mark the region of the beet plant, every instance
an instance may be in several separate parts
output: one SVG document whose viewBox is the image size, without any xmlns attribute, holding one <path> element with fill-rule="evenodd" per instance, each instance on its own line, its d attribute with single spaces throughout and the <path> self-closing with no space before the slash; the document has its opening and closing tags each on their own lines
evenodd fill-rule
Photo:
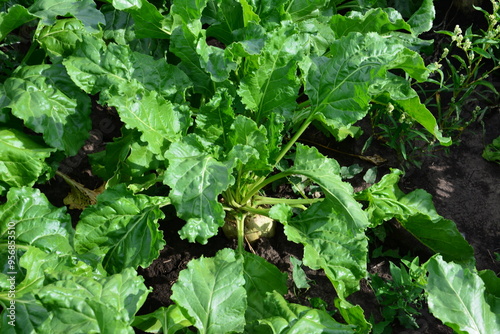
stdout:
<svg viewBox="0 0 500 334">
<path fill-rule="evenodd" d="M 361 131 L 354 123 L 365 117 L 372 102 L 396 105 L 445 146 L 450 142 L 438 130 L 435 118 L 420 101 L 410 83 L 427 81 L 429 71 L 417 50 L 428 43 L 417 36 L 430 28 L 434 13 L 432 1 L 423 1 L 405 18 L 394 8 L 370 8 L 366 2 L 316 1 L 176 0 L 170 5 L 154 5 L 145 0 L 104 2 L 97 8 L 91 0 L 65 1 L 39 0 L 28 6 L 23 1 L 1 8 L 0 35 L 12 49 L 16 43 L 10 32 L 24 24 L 33 35 L 27 54 L 3 53 L 13 67 L 1 84 L 0 113 L 0 194 L 6 196 L 0 209 L 1 258 L 12 262 L 12 267 L 4 266 L 0 279 L 2 311 L 2 332 L 133 332 L 133 326 L 150 332 L 185 333 L 193 326 L 201 333 L 276 333 L 303 332 L 368 333 L 371 328 L 360 306 L 349 303 L 346 298 L 359 289 L 359 281 L 367 276 L 368 241 L 366 231 L 393 218 L 439 256 L 431 258 L 430 290 L 436 313 L 461 330 L 468 325 L 447 316 L 456 311 L 437 304 L 447 297 L 439 291 L 439 284 L 461 284 L 440 279 L 449 271 L 467 270 L 463 280 L 473 281 L 471 290 L 458 292 L 450 298 L 460 301 L 465 294 L 485 292 L 493 278 L 485 284 L 475 271 L 472 249 L 453 224 L 436 213 L 430 195 L 420 190 L 405 195 L 397 186 L 401 172 L 395 169 L 367 190 L 357 193 L 342 178 L 339 162 L 323 155 L 315 148 L 296 142 L 309 127 L 318 127 L 340 141 Z M 62 158 L 78 153 L 90 130 L 91 96 L 116 111 L 123 123 L 121 134 L 103 150 L 90 156 L 93 172 L 107 183 L 104 191 L 83 210 L 74 228 L 65 209 L 53 207 L 42 193 L 31 186 L 52 179 Z M 344 321 L 340 324 L 325 311 L 286 302 L 283 296 L 287 291 L 286 276 L 273 265 L 245 250 L 246 241 L 262 233 L 249 224 L 263 218 L 268 230 L 272 221 L 283 224 L 288 240 L 304 245 L 303 265 L 323 270 L 336 290 L 335 305 Z M 185 224 L 179 232 L 181 238 L 205 244 L 222 229 L 236 231 L 237 249 L 221 249 L 215 257 L 192 260 L 172 288 L 174 304 L 147 315 L 136 316 L 149 291 L 135 270 L 152 264 L 166 244 L 157 222 L 166 216 L 161 209 L 171 205 Z M 291 182 L 293 177 L 305 179 L 319 188 L 320 196 L 272 197 L 271 186 L 276 182 Z M 489 295 L 480 300 L 484 329 L 497 326 Z M 16 326 L 10 324 L 8 305 L 15 300 Z M 468 321 L 475 303 L 466 303 L 460 313 Z M 10 297 L 9 279 L 14 274 L 17 285 L 14 299 Z M 15 247 L 8 248 L 10 231 L 16 230 Z M 83 188 L 62 175 L 79 192 Z"/>
</svg>

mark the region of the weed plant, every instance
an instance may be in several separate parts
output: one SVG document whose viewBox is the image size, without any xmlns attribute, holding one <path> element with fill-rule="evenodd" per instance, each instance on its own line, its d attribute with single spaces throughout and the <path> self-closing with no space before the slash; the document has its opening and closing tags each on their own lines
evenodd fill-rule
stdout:
<svg viewBox="0 0 500 334">
<path fill-rule="evenodd" d="M 453 31 L 444 30 L 436 32 L 449 37 L 449 42 L 443 49 L 437 61 L 427 65 L 433 73 L 425 83 L 413 83 L 415 88 L 421 96 L 424 103 L 433 113 L 441 130 L 445 136 L 452 138 L 454 145 L 460 144 L 461 133 L 474 122 L 481 122 L 491 106 L 498 104 L 498 92 L 491 79 L 492 74 L 500 68 L 498 48 L 500 40 L 499 9 L 499 1 L 492 0 L 492 13 L 474 5 L 474 9 L 483 13 L 487 24 L 486 30 L 474 31 L 473 26 L 468 27 L 464 32 L 460 26 L 456 25 Z M 378 139 L 397 152 L 403 168 L 411 164 L 420 167 L 423 156 L 432 154 L 435 150 L 442 149 L 431 135 L 405 115 L 404 111 L 390 104 L 374 104 L 371 110 L 371 124 L 373 131 L 373 135 L 369 140 Z"/>
</svg>

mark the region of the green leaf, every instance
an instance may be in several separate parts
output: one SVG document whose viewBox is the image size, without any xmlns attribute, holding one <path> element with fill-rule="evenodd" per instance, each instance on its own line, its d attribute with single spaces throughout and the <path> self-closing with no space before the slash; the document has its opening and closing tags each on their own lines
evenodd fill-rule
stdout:
<svg viewBox="0 0 500 334">
<path fill-rule="evenodd" d="M 287 275 L 279 271 L 279 269 L 259 256 L 246 252 L 243 253 L 244 261 L 244 270 L 245 286 L 247 297 L 248 306 L 246 310 L 245 317 L 247 323 L 266 317 L 268 313 L 264 301 L 267 293 L 273 292 L 275 291 L 283 295 L 287 293 Z"/>
<path fill-rule="evenodd" d="M 146 38 L 165 39 L 169 38 L 170 30 L 166 21 L 163 16 L 154 5 L 146 0 L 136 0 L 130 1 L 118 0 L 114 0 L 110 2 L 116 9 L 130 14 L 134 22 L 134 32 L 137 38 Z"/>
<path fill-rule="evenodd" d="M 202 258 L 190 261 L 187 268 L 180 272 L 178 281 L 172 287 L 172 299 L 194 319 L 194 326 L 202 333 L 217 333 L 242 332 L 245 324 L 245 311 L 247 303 L 246 291 L 244 287 L 245 281 L 243 273 L 243 259 L 236 257 L 234 251 L 230 249 L 223 249 L 213 258 Z"/>
<path fill-rule="evenodd" d="M 412 31 L 415 36 L 423 33 L 429 31 L 432 27 L 433 22 L 435 18 L 435 11 L 434 4 L 433 0 L 423 0 L 421 5 L 418 10 L 414 12 L 408 20 L 408 24 L 412 27 Z"/>
<path fill-rule="evenodd" d="M 171 305 L 168 307 L 161 307 L 152 313 L 136 316 L 132 325 L 134 327 L 149 333 L 159 333 L 161 331 L 166 334 L 174 334 L 180 330 L 187 327 L 193 326 L 193 324 L 184 314 L 182 309 L 177 305 Z"/>
<path fill-rule="evenodd" d="M 429 111 L 425 105 L 420 102 L 420 98 L 411 86 L 409 82 L 403 78 L 391 74 L 387 78 L 387 80 L 381 80 L 377 82 L 370 87 L 372 94 L 377 96 L 376 100 L 380 103 L 386 104 L 391 103 L 400 108 L 412 118 L 423 126 L 428 131 L 438 139 L 442 145 L 446 145 L 447 146 L 451 144 L 451 139 L 447 137 L 443 137 L 441 132 L 438 127 L 437 122 L 433 114 Z"/>
<path fill-rule="evenodd" d="M 330 48 L 329 57 L 314 57 L 307 74 L 305 90 L 311 101 L 312 109 L 318 119 L 327 126 L 339 129 L 349 126 L 366 115 L 371 97 L 370 86 L 379 80 L 388 77 L 388 69 L 404 69 L 410 76 L 423 81 L 428 73 L 421 58 L 416 53 L 409 50 L 397 41 L 389 41 L 385 38 L 375 33 L 352 33 L 347 36 L 335 41 Z"/>
<path fill-rule="evenodd" d="M 246 107 L 250 111 L 255 114 L 252 118 L 260 125 L 264 119 L 271 117 L 270 115 L 275 113 L 291 115 L 291 111 L 295 109 L 300 85 L 300 81 L 297 75 L 297 63 L 304 55 L 306 51 L 304 47 L 306 43 L 306 38 L 303 34 L 298 34 L 294 29 L 288 26 L 284 26 L 270 35 L 259 57 L 250 57 L 246 62 L 251 61 L 246 67 L 248 69 L 241 81 L 238 93 Z"/>
<path fill-rule="evenodd" d="M 306 289 L 310 288 L 308 281 L 310 281 L 307 277 L 304 271 L 301 266 L 302 265 L 302 261 L 298 259 L 293 256 L 290 256 L 290 261 L 293 267 L 292 273 L 292 277 L 295 284 L 299 289 Z"/>
<path fill-rule="evenodd" d="M 498 137 L 491 142 L 493 143 L 488 144 L 485 148 L 482 154 L 483 158 L 489 161 L 500 163 L 500 137 Z"/>
<path fill-rule="evenodd" d="M 483 270 L 478 273 L 485 285 L 485 295 L 486 301 L 491 307 L 492 312 L 495 314 L 500 314 L 500 279 L 493 270 Z"/>
<path fill-rule="evenodd" d="M 182 122 L 182 117 L 171 102 L 163 98 L 155 91 L 143 90 L 137 91 L 130 91 L 130 95 L 125 96 L 113 95 L 108 101 L 109 105 L 116 107 L 121 119 L 129 129 L 137 129 L 142 133 L 141 140 L 149 145 L 149 149 L 154 153 L 160 156 L 164 153 L 169 143 L 180 139 L 185 126 Z"/>
<path fill-rule="evenodd" d="M 67 57 L 73 53 L 77 47 L 78 43 L 82 41 L 82 35 L 86 33 L 83 25 L 78 19 L 63 19 L 61 20 L 57 20 L 54 25 L 43 27 L 37 37 L 37 39 L 43 49 L 50 55 L 53 62 L 59 59 Z"/>
<path fill-rule="evenodd" d="M 13 115 L 24 120 L 26 126 L 38 133 L 42 133 L 45 142 L 55 148 L 65 151 L 68 156 L 76 155 L 78 151 L 88 137 L 91 126 L 91 120 L 89 116 L 91 111 L 90 98 L 77 88 L 61 65 L 36 65 L 21 67 L 13 76 L 6 80 L 4 86 L 7 96 L 10 100 L 9 106 L 12 110 Z"/>
<path fill-rule="evenodd" d="M 133 130 L 131 131 L 125 130 L 123 136 L 115 139 L 106 145 L 106 150 L 89 155 L 89 161 L 91 162 L 93 173 L 106 180 L 108 180 L 107 185 L 108 187 L 122 183 L 127 184 L 129 189 L 145 189 L 152 182 L 156 182 L 157 176 L 155 171 L 159 169 L 160 164 L 153 152 L 149 149 L 149 145 L 140 141 L 141 134 L 137 131 Z"/>
<path fill-rule="evenodd" d="M 41 18 L 44 25 L 53 25 L 58 17 L 65 17 L 69 15 L 74 17 L 81 21 L 89 32 L 94 32 L 99 31 L 99 24 L 104 24 L 105 22 L 104 16 L 100 11 L 96 9 L 94 1 L 88 0 L 38 0 L 28 10 L 35 16 Z"/>
<path fill-rule="evenodd" d="M 278 293 L 269 293 L 265 301 L 267 312 L 267 317 L 259 321 L 260 324 L 265 325 L 274 333 L 278 334 L 305 333 L 318 334 L 322 333 L 343 334 L 348 334 L 357 333 L 355 327 L 351 325 L 341 324 L 337 322 L 325 311 L 316 309 L 312 309 L 302 305 L 289 303 Z"/>
<path fill-rule="evenodd" d="M 15 240 L 16 244 L 25 246 L 32 245 L 48 252 L 56 252 L 62 254 L 68 254 L 72 252 L 73 236 L 74 232 L 72 228 L 70 216 L 66 212 L 66 207 L 58 208 L 54 207 L 38 189 L 24 187 L 22 188 L 11 188 L 7 195 L 7 202 L 0 206 L 0 242 L 7 244 L 7 240 L 11 240 L 9 231 L 13 229 L 15 232 Z"/>
<path fill-rule="evenodd" d="M 346 15 L 334 15 L 329 22 L 332 29 L 337 37 L 347 36 L 351 32 L 358 32 L 362 33 L 373 32 L 379 33 L 380 35 L 387 34 L 393 31 L 402 30 L 411 31 L 411 27 L 403 19 L 400 13 L 393 9 L 388 8 L 384 9 L 380 8 L 373 8 L 364 13 L 354 11 L 349 13 Z"/>
<path fill-rule="evenodd" d="M 192 22 L 200 19 L 202 15 L 202 12 L 207 5 L 207 0 L 176 0 L 172 5 L 171 9 L 171 13 L 175 18 L 179 24 L 188 24 Z"/>
<path fill-rule="evenodd" d="M 367 246 L 367 240 L 364 232 L 369 223 L 367 218 L 361 207 L 353 198 L 351 185 L 341 181 L 339 164 L 334 160 L 324 157 L 314 148 L 308 148 L 302 145 L 297 145 L 297 149 L 294 166 L 287 171 L 293 174 L 305 175 L 319 185 L 325 194 L 325 199 L 321 202 L 311 205 L 308 209 L 292 219 L 285 227 L 285 233 L 290 240 L 304 245 L 304 264 L 313 269 L 323 268 L 327 276 L 335 287 L 341 299 L 359 289 L 359 280 L 366 276 Z"/>
<path fill-rule="evenodd" d="M 243 16 L 243 12 L 241 4 L 235 0 L 218 0 L 208 2 L 207 6 L 203 12 L 204 20 L 210 21 L 210 25 L 207 29 L 207 36 L 214 37 L 226 45 L 228 45 L 234 41 L 234 37 L 233 32 L 244 27 Z"/>
<path fill-rule="evenodd" d="M 4 309 L 0 316 L 0 328 L 2 328 L 2 333 L 8 334 L 41 333 L 48 333 L 50 329 L 43 325 L 44 323 L 50 316 L 48 312 L 35 297 L 33 294 L 22 295 L 22 297 L 16 295 L 15 314 L 9 319 L 9 310 Z"/>
<path fill-rule="evenodd" d="M 143 278 L 132 268 L 126 268 L 121 273 L 97 280 L 91 277 L 75 276 L 68 273 L 60 273 L 52 284 L 46 285 L 38 292 L 37 296 L 45 308 L 52 313 L 53 317 L 50 321 L 50 327 L 54 333 L 59 332 L 80 332 L 89 333 L 93 332 L 108 333 L 134 333 L 131 325 L 134 315 L 145 301 L 148 291 L 143 282 Z"/>
<path fill-rule="evenodd" d="M 430 259 L 427 265 L 429 273 L 427 288 L 429 308 L 433 314 L 445 324 L 460 333 L 479 334 L 496 334 L 500 333 L 500 316 L 492 312 L 490 305 L 486 302 L 484 293 L 485 289 L 484 283 L 476 273 L 455 263 L 447 263 L 439 256 Z"/>
<path fill-rule="evenodd" d="M 197 50 L 198 42 L 204 36 L 201 36 L 201 23 L 197 22 L 192 26 L 182 25 L 178 27 L 172 32 L 170 50 L 172 52 L 181 59 L 179 66 L 193 82 L 195 91 L 211 97 L 213 90 L 210 75 L 207 73 L 202 65 L 200 57 Z"/>
<path fill-rule="evenodd" d="M 128 267 L 136 268 L 140 266 L 144 268 L 150 265 L 159 255 L 165 244 L 162 231 L 159 230 L 158 220 L 164 217 L 159 205 L 164 205 L 165 199 L 133 194 L 122 185 L 107 189 L 107 190 L 97 197 L 97 204 L 88 207 L 82 212 L 80 221 L 76 227 L 75 242 L 75 248 L 77 252 L 82 253 L 92 251 L 96 248 L 104 255 L 103 266 L 109 273 L 117 273 Z"/>
<path fill-rule="evenodd" d="M 196 125 L 194 132 L 199 135 L 205 140 L 221 146 L 226 146 L 229 141 L 227 129 L 229 129 L 234 121 L 235 115 L 232 105 L 233 99 L 226 89 L 219 89 L 208 102 L 201 106 L 200 111 L 197 116 L 195 121 Z"/>
<path fill-rule="evenodd" d="M 16 4 L 9 8 L 7 12 L 0 13 L 0 41 L 2 41 L 10 32 L 35 18 L 26 8 L 20 5 Z"/>
<path fill-rule="evenodd" d="M 249 171 L 254 172 L 258 175 L 261 172 L 267 173 L 271 168 L 270 164 L 268 163 L 269 153 L 267 149 L 267 130 L 262 126 L 258 127 L 256 123 L 251 119 L 241 115 L 240 115 L 235 118 L 228 135 L 228 145 L 232 150 L 229 154 L 229 156 L 237 156 L 244 164 L 242 169 L 244 172 Z M 252 152 L 251 156 L 248 152 Z"/>
<path fill-rule="evenodd" d="M 310 16 L 317 16 L 321 13 L 319 11 L 325 8 L 330 5 L 330 1 L 322 0 L 296 0 L 290 2 L 287 11 L 290 16 L 296 21 L 306 18 Z"/>
<path fill-rule="evenodd" d="M 390 174 L 385 175 L 378 183 L 357 194 L 356 198 L 361 201 L 368 201 L 368 207 L 367 212 L 374 228 L 383 222 L 395 217 L 401 224 L 406 229 L 425 245 L 435 252 L 442 254 L 449 261 L 455 261 L 464 264 L 474 264 L 473 250 L 458 230 L 454 222 L 443 218 L 437 213 L 432 201 L 432 196 L 423 190 L 419 189 L 405 195 L 397 185 L 402 174 L 400 170 L 393 169 Z"/>
<path fill-rule="evenodd" d="M 218 202 L 218 196 L 235 182 L 231 174 L 232 170 L 227 166 L 206 153 L 206 149 L 195 135 L 188 135 L 180 142 L 173 143 L 165 153 L 165 158 L 170 162 L 165 174 L 164 183 L 172 188 L 169 197 L 176 208 L 178 216 L 187 222 L 180 232 L 181 238 L 187 239 L 191 242 L 197 241 L 203 244 L 207 243 L 207 239 L 217 234 L 219 227 L 223 225 L 225 215 L 222 204 Z"/>
<path fill-rule="evenodd" d="M 45 163 L 45 159 L 48 158 L 55 149 L 46 147 L 39 139 L 41 138 L 28 135 L 14 129 L 0 129 L 0 193 L 2 193 L 1 189 L 6 189 L 10 187 L 32 186 L 44 172 L 49 170 L 49 166 Z"/>
</svg>

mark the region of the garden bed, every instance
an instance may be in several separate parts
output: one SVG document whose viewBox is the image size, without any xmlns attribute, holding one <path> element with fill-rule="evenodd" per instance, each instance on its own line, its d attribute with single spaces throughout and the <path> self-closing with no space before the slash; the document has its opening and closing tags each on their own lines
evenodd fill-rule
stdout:
<svg viewBox="0 0 500 334">
<path fill-rule="evenodd" d="M 340 333 L 453 333 L 453 329 L 481 333 L 500 333 L 498 281 L 500 272 L 500 165 L 482 158 L 484 147 L 500 135 L 498 64 L 495 52 L 500 32 L 489 40 L 456 28 L 457 17 L 467 14 L 479 28 L 496 31 L 496 22 L 476 21 L 486 14 L 439 3 L 433 29 L 429 23 L 434 16 L 432 0 L 398 8 L 372 8 L 350 15 L 350 7 L 333 8 L 295 1 L 278 11 L 246 1 L 201 2 L 173 1 L 174 6 L 144 1 L 137 5 L 112 1 L 106 4 L 85 0 L 86 10 L 68 1 L 67 12 L 54 11 L 42 0 L 27 8 L 22 2 L 4 10 L 1 53 L 6 60 L 0 88 L 0 137 L 5 152 L 0 166 L 6 171 L 0 180 L 0 256 L 7 261 L 0 279 L 1 324 L 18 333 L 6 305 L 17 305 L 13 312 L 24 331 L 56 331 L 151 332 L 245 332 L 253 333 L 336 330 Z M 247 218 L 259 214 L 277 221 L 275 236 L 249 243 L 245 231 Z M 228 239 L 219 227 L 231 219 L 237 238 Z M 464 300 L 463 315 L 456 318 L 453 303 Z M 17 233 L 13 248 L 10 244 L 11 224 Z M 447 56 L 441 50 L 456 45 Z M 13 272 L 17 285 L 8 285 Z M 498 10 L 483 2 L 486 11 Z"/>
</svg>

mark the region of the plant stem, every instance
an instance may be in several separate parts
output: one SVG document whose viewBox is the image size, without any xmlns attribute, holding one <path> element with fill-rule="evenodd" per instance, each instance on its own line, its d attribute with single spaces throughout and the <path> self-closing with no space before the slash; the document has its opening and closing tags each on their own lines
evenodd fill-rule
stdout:
<svg viewBox="0 0 500 334">
<path fill-rule="evenodd" d="M 291 206 L 299 206 L 311 204 L 322 201 L 324 199 L 322 198 L 316 198 L 294 199 L 280 198 L 276 198 L 261 196 L 255 196 L 254 199 L 255 200 L 253 204 L 256 205 L 264 205 L 269 204 L 267 205 L 282 204 L 287 204 Z"/>
<path fill-rule="evenodd" d="M 247 214 L 245 213 L 240 213 L 236 215 L 235 220 L 236 218 L 237 232 L 238 247 L 238 251 L 241 255 L 244 251 L 244 237 L 245 231 L 244 229 L 245 221 Z"/>
<path fill-rule="evenodd" d="M 265 186 L 279 179 L 291 174 L 283 172 L 274 175 L 268 178 L 264 176 L 259 178 L 249 189 L 245 197 L 240 203 L 246 203 Z M 301 126 L 294 135 L 287 143 L 283 148 L 277 158 L 273 167 L 274 169 L 281 160 L 291 148 L 299 138 L 312 122 L 313 117 L 315 113 L 311 113 L 309 117 L 305 120 Z"/>
</svg>

